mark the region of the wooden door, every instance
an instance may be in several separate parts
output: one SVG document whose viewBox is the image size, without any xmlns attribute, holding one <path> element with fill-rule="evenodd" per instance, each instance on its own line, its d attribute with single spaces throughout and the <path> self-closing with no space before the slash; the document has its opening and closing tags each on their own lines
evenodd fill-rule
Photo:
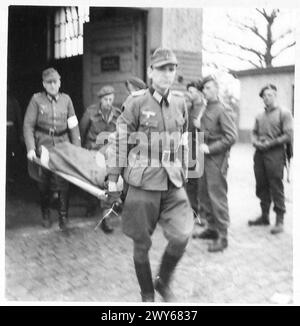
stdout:
<svg viewBox="0 0 300 326">
<path fill-rule="evenodd" d="M 97 101 L 97 93 L 101 87 L 108 84 L 114 86 L 116 92 L 115 105 L 120 107 L 127 96 L 125 85 L 125 81 L 131 76 L 135 76 L 144 79 L 145 75 L 145 32 L 144 15 L 135 12 L 131 14 L 120 15 L 84 25 L 84 45 L 83 68 L 83 95 L 85 108 L 91 104 Z"/>
</svg>

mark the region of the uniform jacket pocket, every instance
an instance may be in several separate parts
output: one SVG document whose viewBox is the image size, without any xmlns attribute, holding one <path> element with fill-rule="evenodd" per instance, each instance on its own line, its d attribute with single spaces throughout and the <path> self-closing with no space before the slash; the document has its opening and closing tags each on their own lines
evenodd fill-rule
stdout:
<svg viewBox="0 0 300 326">
<path fill-rule="evenodd" d="M 158 124 L 158 121 L 152 117 L 142 116 L 140 120 L 140 126 L 142 126 L 142 128 L 147 130 L 147 129 L 149 130 L 151 128 L 157 128 Z"/>
<path fill-rule="evenodd" d="M 124 180 L 129 184 L 135 187 L 139 187 L 142 185 L 143 175 L 146 168 L 146 166 L 129 166 L 124 169 Z"/>
</svg>

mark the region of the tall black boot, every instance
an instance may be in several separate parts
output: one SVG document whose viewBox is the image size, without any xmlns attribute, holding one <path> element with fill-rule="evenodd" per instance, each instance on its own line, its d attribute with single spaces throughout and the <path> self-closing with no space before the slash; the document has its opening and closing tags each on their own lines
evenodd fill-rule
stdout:
<svg viewBox="0 0 300 326">
<path fill-rule="evenodd" d="M 149 260 L 143 263 L 138 262 L 134 260 L 134 264 L 137 278 L 141 289 L 141 297 L 143 302 L 154 302 L 154 288 L 152 278 L 151 269 Z"/>
<path fill-rule="evenodd" d="M 59 228 L 63 231 L 65 231 L 67 229 L 68 219 L 68 192 L 66 191 L 60 191 L 59 194 L 58 204 L 59 224 Z"/>
<path fill-rule="evenodd" d="M 271 234 L 275 234 L 282 233 L 284 231 L 283 224 L 284 217 L 283 213 L 277 213 L 276 216 L 276 222 L 275 226 L 270 230 Z"/>
<path fill-rule="evenodd" d="M 170 302 L 174 300 L 174 296 L 169 286 L 170 282 L 176 266 L 182 256 L 176 256 L 170 255 L 166 250 L 163 256 L 160 267 L 159 272 L 155 280 L 154 285 L 155 290 L 159 293 L 166 302 Z"/>
<path fill-rule="evenodd" d="M 45 189 L 40 189 L 40 201 L 42 216 L 42 223 L 43 227 L 48 228 L 50 228 L 52 224 L 50 213 L 50 200 L 49 191 L 48 191 Z"/>
<path fill-rule="evenodd" d="M 248 223 L 249 226 L 263 226 L 268 225 L 270 224 L 269 217 L 269 213 L 267 212 L 262 212 L 261 216 L 260 216 L 257 218 L 253 220 L 249 220 Z"/>
<path fill-rule="evenodd" d="M 114 231 L 113 227 L 111 227 L 108 223 L 107 219 L 104 219 L 101 223 L 101 229 L 102 229 L 104 233 L 109 234 L 113 232 Z"/>
</svg>

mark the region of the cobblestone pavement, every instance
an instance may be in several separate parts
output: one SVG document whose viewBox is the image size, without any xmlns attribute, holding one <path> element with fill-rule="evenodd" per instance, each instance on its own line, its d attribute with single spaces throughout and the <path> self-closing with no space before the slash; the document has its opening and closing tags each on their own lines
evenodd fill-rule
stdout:
<svg viewBox="0 0 300 326">
<path fill-rule="evenodd" d="M 96 219 L 77 216 L 72 216 L 70 234 L 66 235 L 59 231 L 56 224 L 49 230 L 44 230 L 39 224 L 39 211 L 36 202 L 22 203 L 16 199 L 7 202 L 7 214 L 25 214 L 27 218 L 32 215 L 38 222 L 34 225 L 9 227 L 6 231 L 6 299 L 14 301 L 70 301 L 121 302 L 139 302 L 140 298 L 132 261 L 132 241 L 122 234 L 120 220 L 116 218 L 110 220 L 115 227 L 115 232 L 111 235 L 106 235 L 100 230 L 94 231 Z M 229 233 L 229 248 L 222 253 L 211 254 L 207 252 L 208 241 L 190 239 L 186 253 L 177 268 L 173 284 L 174 292 L 180 303 L 242 303 L 246 304 L 259 303 L 292 303 L 292 261 L 293 257 L 292 244 L 292 190 L 290 184 L 286 184 L 287 210 L 284 233 L 274 236 L 270 234 L 270 227 L 247 227 L 247 220 L 259 215 L 259 204 L 254 193 L 254 178 L 252 168 L 252 147 L 239 144 L 233 147 L 229 175 L 229 200 L 231 220 L 231 227 Z M 153 236 L 153 246 L 150 253 L 153 274 L 155 274 L 166 242 L 159 226 Z M 274 212 L 270 217 L 274 224 Z"/>
</svg>

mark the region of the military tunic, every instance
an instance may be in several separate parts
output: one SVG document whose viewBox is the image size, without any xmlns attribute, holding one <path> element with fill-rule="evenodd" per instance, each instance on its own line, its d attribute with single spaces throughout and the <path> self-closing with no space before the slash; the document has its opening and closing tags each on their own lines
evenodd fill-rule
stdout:
<svg viewBox="0 0 300 326">
<path fill-rule="evenodd" d="M 167 150 L 159 140 L 159 135 L 162 135 L 162 139 L 173 132 L 181 135 L 188 130 L 188 117 L 184 97 L 174 92 L 169 92 L 168 97 L 163 97 L 151 88 L 130 97 L 126 100 L 123 112 L 118 120 L 116 139 L 112 147 L 112 154 L 108 163 L 109 180 L 116 181 L 119 174 L 123 173 L 124 180 L 129 184 L 129 188 L 124 206 L 122 217 L 124 233 L 148 250 L 151 245 L 151 236 L 159 220 L 164 229 L 164 234 L 170 243 L 184 243 L 184 247 L 193 227 L 193 217 L 191 208 L 183 185 L 185 180 L 187 167 L 187 145 L 182 145 L 182 154 L 181 161 L 177 156 L 179 145 L 170 146 Z M 133 146 L 126 147 L 130 137 L 138 131 L 147 136 L 139 139 L 138 146 Z M 167 154 L 169 164 L 165 164 L 164 157 Z M 147 155 L 151 147 L 151 155 Z M 134 150 L 139 147 L 139 153 Z"/>
<path fill-rule="evenodd" d="M 283 178 L 283 173 L 285 161 L 285 143 L 292 141 L 293 129 L 293 123 L 291 113 L 277 106 L 273 108 L 267 109 L 256 117 L 255 124 L 253 131 L 253 138 L 259 141 L 268 140 L 266 141 L 276 142 L 276 145 L 267 150 L 263 151 L 256 149 L 254 156 L 254 170 L 256 181 L 256 194 L 260 201 L 261 209 L 264 214 L 268 215 L 272 199 L 274 203 L 274 211 L 278 214 L 283 214 L 285 210 Z"/>
<path fill-rule="evenodd" d="M 83 147 L 92 150 L 98 150 L 104 145 L 97 142 L 97 136 L 102 132 L 114 132 L 116 129 L 116 123 L 117 119 L 121 113 L 121 110 L 115 107 L 111 107 L 113 108 L 105 114 L 105 111 L 101 109 L 100 104 L 94 104 L 87 108 L 80 122 L 80 130 L 82 141 Z"/>
<path fill-rule="evenodd" d="M 219 101 L 209 101 L 201 120 L 201 127 L 200 131 L 204 133 L 204 142 L 208 145 L 209 153 L 205 155 L 204 162 L 204 172 L 200 179 L 200 202 L 201 207 L 200 211 L 207 220 L 209 228 L 216 231 L 220 234 L 226 236 L 229 223 L 229 219 L 227 195 L 227 175 L 229 152 L 237 137 L 237 131 L 233 117 L 233 113 L 229 108 L 225 108 L 223 104 Z"/>
<path fill-rule="evenodd" d="M 71 99 L 67 94 L 59 93 L 56 97 L 52 97 L 44 92 L 34 94 L 30 101 L 25 115 L 23 128 L 25 141 L 27 152 L 34 149 L 39 157 L 41 153 L 41 146 L 44 146 L 49 149 L 59 143 L 64 142 L 70 142 L 77 146 L 81 146 L 81 143 L 77 119 Z M 31 176 L 41 183 L 47 184 L 51 184 L 52 189 L 58 190 L 67 188 L 67 184 L 64 180 L 44 169 L 36 169 L 36 166 L 29 162 L 29 172 Z"/>
</svg>

